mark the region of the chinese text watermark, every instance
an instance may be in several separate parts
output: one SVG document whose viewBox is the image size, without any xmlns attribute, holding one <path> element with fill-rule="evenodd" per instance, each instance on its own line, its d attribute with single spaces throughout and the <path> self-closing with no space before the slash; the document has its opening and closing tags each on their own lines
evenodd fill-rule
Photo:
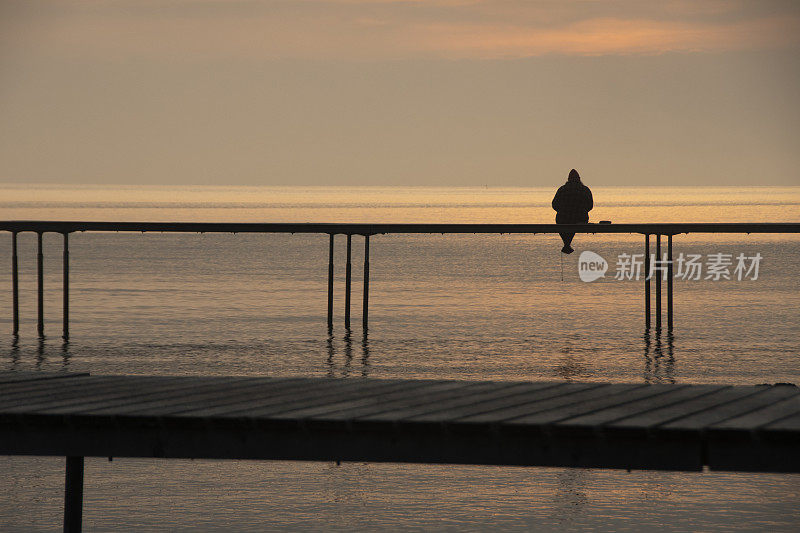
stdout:
<svg viewBox="0 0 800 533">
<path fill-rule="evenodd" d="M 622 253 L 617 256 L 613 280 L 634 280 L 655 279 L 659 276 L 663 279 L 667 279 L 670 265 L 673 267 L 673 279 L 694 281 L 701 280 L 717 281 L 722 280 L 758 280 L 762 256 L 759 252 L 754 255 L 721 253 L 699 254 L 678 254 L 671 262 L 664 253 L 660 259 L 655 254 L 651 254 L 647 265 L 645 254 L 632 254 Z M 597 253 L 585 250 L 580 256 L 578 262 L 579 276 L 582 281 L 590 282 L 605 276 L 609 266 L 607 261 Z"/>
</svg>

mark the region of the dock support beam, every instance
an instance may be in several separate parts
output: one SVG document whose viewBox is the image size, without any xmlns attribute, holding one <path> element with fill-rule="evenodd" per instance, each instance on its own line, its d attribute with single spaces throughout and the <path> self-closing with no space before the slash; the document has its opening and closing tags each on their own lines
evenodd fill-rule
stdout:
<svg viewBox="0 0 800 533">
<path fill-rule="evenodd" d="M 83 489 L 84 467 L 84 457 L 80 456 L 72 456 L 66 458 L 65 490 L 64 511 L 64 527 L 63 529 L 65 533 L 79 533 L 82 528 L 82 511 Z"/>
<path fill-rule="evenodd" d="M 352 272 L 351 255 L 352 235 L 348 233 L 346 243 L 346 265 L 345 288 L 345 326 L 346 330 L 350 331 L 351 292 L 351 278 Z"/>
<path fill-rule="evenodd" d="M 650 235 L 645 233 L 645 286 L 644 290 L 645 298 L 645 327 L 646 331 L 649 331 L 651 326 L 651 296 L 650 273 Z"/>
<path fill-rule="evenodd" d="M 672 333 L 673 327 L 673 258 L 672 243 L 673 235 L 669 234 L 667 240 L 667 249 L 668 247 L 667 256 L 668 263 L 667 284 L 667 310 L 668 332 Z"/>
<path fill-rule="evenodd" d="M 328 297 L 327 320 L 328 329 L 331 330 L 333 326 L 333 295 L 334 273 L 334 234 L 329 234 L 329 252 L 328 275 Z"/>
<path fill-rule="evenodd" d="M 18 249 L 17 232 L 12 232 L 12 293 L 13 335 L 16 336 L 19 334 L 19 297 L 18 274 Z"/>
<path fill-rule="evenodd" d="M 44 334 L 44 284 L 43 261 L 43 233 L 39 232 L 37 235 L 37 264 L 38 282 L 37 286 L 38 290 L 38 335 L 43 338 Z"/>
<path fill-rule="evenodd" d="M 663 276 L 662 270 L 663 266 L 661 262 L 661 234 L 656 234 L 656 263 L 659 267 L 656 271 L 657 273 L 655 302 L 656 310 L 655 325 L 657 333 L 661 331 L 661 313 L 662 309 L 661 298 L 661 283 Z"/>
<path fill-rule="evenodd" d="M 69 248 L 68 233 L 64 233 L 63 236 L 63 327 L 62 338 L 67 341 L 69 337 Z"/>
<path fill-rule="evenodd" d="M 368 309 L 369 287 L 369 242 L 370 234 L 365 234 L 364 257 L 363 288 L 362 319 L 362 325 L 365 335 L 368 328 Z"/>
</svg>

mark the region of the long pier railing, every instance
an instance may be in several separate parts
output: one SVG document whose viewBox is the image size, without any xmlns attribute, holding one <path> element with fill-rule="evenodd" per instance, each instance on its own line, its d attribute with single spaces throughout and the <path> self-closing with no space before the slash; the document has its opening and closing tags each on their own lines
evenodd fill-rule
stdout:
<svg viewBox="0 0 800 533">
<path fill-rule="evenodd" d="M 662 281 L 667 281 L 667 329 L 671 332 L 674 326 L 673 313 L 673 273 L 672 250 L 673 235 L 694 233 L 787 234 L 800 234 L 800 223 L 634 223 L 612 224 L 509 224 L 365 223 L 218 223 L 196 222 L 112 222 L 70 221 L 0 221 L 0 231 L 10 232 L 12 237 L 12 293 L 13 335 L 19 335 L 19 319 L 17 235 L 22 232 L 37 232 L 38 314 L 37 330 L 40 337 L 44 337 L 44 318 L 43 233 L 58 233 L 63 235 L 63 339 L 69 339 L 69 234 L 77 232 L 152 232 L 197 233 L 309 233 L 329 235 L 327 323 L 329 329 L 333 328 L 334 254 L 335 235 L 342 234 L 347 236 L 345 290 L 345 328 L 350 329 L 352 235 L 364 236 L 364 265 L 362 309 L 362 327 L 366 333 L 368 326 L 369 276 L 369 252 L 370 236 L 385 234 L 515 234 L 601 233 L 642 234 L 645 238 L 645 328 L 649 331 L 651 327 L 651 286 L 650 235 L 655 236 L 655 256 L 662 261 L 661 237 L 666 236 L 666 251 L 667 273 L 662 271 L 655 286 L 655 330 L 660 333 L 662 326 Z"/>
</svg>

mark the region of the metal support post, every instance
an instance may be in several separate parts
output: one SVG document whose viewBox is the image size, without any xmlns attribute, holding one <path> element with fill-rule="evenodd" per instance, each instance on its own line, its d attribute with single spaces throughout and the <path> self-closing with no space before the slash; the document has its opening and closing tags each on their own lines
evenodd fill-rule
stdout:
<svg viewBox="0 0 800 533">
<path fill-rule="evenodd" d="M 667 309 L 668 331 L 670 334 L 673 330 L 673 254 L 672 243 L 673 235 L 669 234 L 667 243 L 668 253 L 667 261 L 668 259 L 667 290 Z"/>
<path fill-rule="evenodd" d="M 661 234 L 656 234 L 656 264 L 659 268 L 656 270 L 657 276 L 655 287 L 656 291 L 655 299 L 656 313 L 655 327 L 657 332 L 661 332 L 661 313 L 662 309 L 661 298 L 661 285 L 663 274 L 661 268 L 663 266 L 661 263 Z"/>
<path fill-rule="evenodd" d="M 68 233 L 64 233 L 63 236 L 63 331 L 62 336 L 65 341 L 69 338 L 69 248 Z"/>
<path fill-rule="evenodd" d="M 645 325 L 646 331 L 649 331 L 651 326 L 651 293 L 650 276 L 651 272 L 650 267 L 650 235 L 645 233 L 645 285 L 644 290 L 645 298 Z"/>
<path fill-rule="evenodd" d="M 346 266 L 345 289 L 345 327 L 348 331 L 350 328 L 351 295 L 351 276 L 352 272 L 351 255 L 351 247 L 352 235 L 348 233 L 346 243 Z"/>
<path fill-rule="evenodd" d="M 83 489 L 84 465 L 84 457 L 80 456 L 66 457 L 65 492 L 64 515 L 64 527 L 63 529 L 65 533 L 79 533 L 82 528 L 82 511 Z"/>
<path fill-rule="evenodd" d="M 18 232 L 12 232 L 12 293 L 13 335 L 18 335 L 19 331 L 19 298 L 18 275 L 18 247 L 17 242 Z"/>
<path fill-rule="evenodd" d="M 334 234 L 329 234 L 329 252 L 328 275 L 328 297 L 327 320 L 328 329 L 332 329 L 333 325 L 333 289 L 334 267 Z"/>
<path fill-rule="evenodd" d="M 370 236 L 368 233 L 365 237 L 364 257 L 363 290 L 362 319 L 362 325 L 365 334 L 368 327 L 368 308 L 369 286 L 369 240 Z"/>
<path fill-rule="evenodd" d="M 43 232 L 37 233 L 38 238 L 37 243 L 38 247 L 37 258 L 38 288 L 38 335 L 43 338 L 44 334 L 44 284 L 43 261 Z"/>
</svg>

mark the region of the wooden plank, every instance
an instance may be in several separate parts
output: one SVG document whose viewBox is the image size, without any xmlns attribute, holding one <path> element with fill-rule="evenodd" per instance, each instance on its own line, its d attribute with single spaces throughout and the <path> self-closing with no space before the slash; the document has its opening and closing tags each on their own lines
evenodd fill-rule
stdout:
<svg viewBox="0 0 800 533">
<path fill-rule="evenodd" d="M 90 391 L 112 387 L 117 387 L 126 382 L 124 378 L 107 376 L 77 377 L 69 380 L 62 386 L 55 381 L 51 380 L 41 382 L 36 387 L 25 390 L 9 390 L 4 394 L 0 395 L 0 409 L 7 409 L 19 405 L 32 404 L 41 400 L 47 401 L 57 396 L 61 398 L 68 398 L 74 396 L 85 396 Z"/>
<path fill-rule="evenodd" d="M 61 388 L 65 389 L 76 386 L 80 383 L 90 383 L 96 378 L 93 376 L 77 376 L 64 380 L 39 380 L 10 383 L 0 385 L 0 400 L 7 397 L 13 397 L 22 394 L 33 394 L 37 391 L 44 391 L 53 390 Z"/>
<path fill-rule="evenodd" d="M 423 382 L 409 382 L 401 387 L 389 389 L 383 389 L 367 395 L 350 398 L 341 398 L 324 405 L 318 405 L 280 413 L 271 416 L 275 418 L 297 418 L 301 419 L 322 417 L 331 413 L 351 412 L 356 409 L 368 407 L 375 411 L 397 402 L 407 402 L 414 398 L 430 395 L 436 392 L 447 391 L 446 394 L 451 394 L 456 386 L 451 382 Z M 462 387 L 470 387 L 462 383 Z"/>
<path fill-rule="evenodd" d="M 230 378 L 200 379 L 170 376 L 123 376 L 121 381 L 103 381 L 103 377 L 99 376 L 94 378 L 93 382 L 87 384 L 83 391 L 79 389 L 70 391 L 62 397 L 67 400 L 58 405 L 48 406 L 47 410 L 52 413 L 67 412 L 76 408 L 80 408 L 82 404 L 102 403 L 102 398 L 106 396 L 119 396 L 120 401 L 125 401 L 125 398 L 163 392 L 176 392 L 211 383 L 222 382 Z"/>
<path fill-rule="evenodd" d="M 496 382 L 483 381 L 485 382 L 474 382 L 461 387 L 455 387 L 440 395 L 433 392 L 431 398 L 427 398 L 421 395 L 416 395 L 404 401 L 400 401 L 387 408 L 377 410 L 369 409 L 354 416 L 351 414 L 350 419 L 354 421 L 394 421 L 401 420 L 403 414 L 417 412 L 421 410 L 431 409 L 432 402 L 439 406 L 444 402 L 467 402 L 476 395 L 499 390 Z"/>
<path fill-rule="evenodd" d="M 227 401 L 222 401 L 214 405 L 199 405 L 185 408 L 178 412 L 172 413 L 176 416 L 200 418 L 214 416 L 224 413 L 245 409 L 250 406 L 270 405 L 296 397 L 300 394 L 305 395 L 317 394 L 331 390 L 339 386 L 339 382 L 345 380 L 325 379 L 302 379 L 298 382 L 274 391 L 268 389 L 245 391 L 232 397 Z"/>
<path fill-rule="evenodd" d="M 254 391 L 250 394 L 242 395 L 230 402 L 226 402 L 215 405 L 200 405 L 175 414 L 177 416 L 203 418 L 225 416 L 238 416 L 242 412 L 263 407 L 269 407 L 295 401 L 301 398 L 307 399 L 313 396 L 326 397 L 339 391 L 354 386 L 358 379 L 308 379 L 294 387 L 289 388 L 276 394 L 265 392 Z"/>
<path fill-rule="evenodd" d="M 532 383 L 517 389 L 513 393 L 494 398 L 475 399 L 473 403 L 440 408 L 437 403 L 431 405 L 435 410 L 419 415 L 407 418 L 406 420 L 416 422 L 437 422 L 441 423 L 452 422 L 460 418 L 484 414 L 502 409 L 524 405 L 528 405 L 539 400 L 550 397 L 557 392 L 553 389 L 558 389 L 559 384 L 541 382 L 539 383 Z"/>
<path fill-rule="evenodd" d="M 188 397 L 209 391 L 218 390 L 233 390 L 237 387 L 250 382 L 258 378 L 236 377 L 238 378 L 227 378 L 223 380 L 203 381 L 188 379 L 181 383 L 165 390 L 153 391 L 146 391 L 139 395 L 132 395 L 119 400 L 104 403 L 80 410 L 80 414 L 99 415 L 118 415 L 134 413 L 142 409 L 156 405 L 163 406 L 183 402 Z"/>
<path fill-rule="evenodd" d="M 568 415 L 564 413 L 582 413 L 587 411 L 587 405 L 596 406 L 599 402 L 610 403 L 619 402 L 618 397 L 623 394 L 633 394 L 635 390 L 646 389 L 647 385 L 587 383 L 569 383 L 554 391 L 552 396 L 543 398 L 532 404 L 527 404 L 471 417 L 465 417 L 462 422 L 475 424 L 480 423 L 521 425 L 519 424 L 538 424 L 545 420 L 557 420 Z"/>
<path fill-rule="evenodd" d="M 756 394 L 742 398 L 727 404 L 720 405 L 711 410 L 701 411 L 663 424 L 662 428 L 668 430 L 684 430 L 695 431 L 702 430 L 712 425 L 749 412 L 762 408 L 794 394 L 794 391 L 776 387 L 758 386 L 760 387 L 736 387 L 736 389 L 753 390 L 759 391 Z"/>
<path fill-rule="evenodd" d="M 133 394 L 141 394 L 152 391 L 171 387 L 181 382 L 181 378 L 166 379 L 162 378 L 140 378 L 135 381 L 125 380 L 112 380 L 94 379 L 80 387 L 67 390 L 51 390 L 46 395 L 38 394 L 34 396 L 21 395 L 0 404 L 0 410 L 7 413 L 30 412 L 62 412 L 72 410 L 84 404 L 101 402 L 111 398 L 120 397 L 127 397 Z"/>
<path fill-rule="evenodd" d="M 520 416 L 502 421 L 501 424 L 510 426 L 539 425 L 549 424 L 594 412 L 602 409 L 627 405 L 634 401 L 661 396 L 684 386 L 664 385 L 645 385 L 633 386 L 622 384 L 609 385 L 551 401 L 543 402 L 537 411 L 531 414 Z"/>
<path fill-rule="evenodd" d="M 737 405 L 738 401 L 763 393 L 765 389 L 760 389 L 753 387 L 729 387 L 708 395 L 703 396 L 638 414 L 634 414 L 616 421 L 609 425 L 616 427 L 635 428 L 651 428 L 695 415 L 712 412 L 718 409 Z"/>
<path fill-rule="evenodd" d="M 709 430 L 752 430 L 800 413 L 800 391 L 794 389 L 792 394 L 771 404 L 732 418 L 714 424 L 709 426 Z"/>
<path fill-rule="evenodd" d="M 46 372 L 13 371 L 15 372 L 0 372 L 0 384 L 47 380 L 56 379 L 62 379 L 80 376 L 89 376 L 88 372 L 81 373 L 71 372 L 54 372 L 52 373 Z"/>
<path fill-rule="evenodd" d="M 607 394 L 607 392 L 599 393 L 598 389 L 606 390 L 608 385 L 593 383 L 561 383 L 555 387 L 546 389 L 535 396 L 516 403 L 518 399 L 513 397 L 514 404 L 489 409 L 484 412 L 468 413 L 459 414 L 458 422 L 466 424 L 495 424 L 507 419 L 533 414 L 532 413 L 568 403 L 578 401 L 582 398 L 595 397 L 599 394 Z"/>
<path fill-rule="evenodd" d="M 308 390 L 311 383 L 309 379 L 297 378 L 271 379 L 256 378 L 251 382 L 240 385 L 231 390 L 227 388 L 217 388 L 184 397 L 168 404 L 155 404 L 151 407 L 139 408 L 135 411 L 136 416 L 146 416 L 150 415 L 165 416 L 196 416 L 191 413 L 203 409 L 231 405 L 244 401 L 252 401 L 256 399 L 261 399 L 283 397 L 296 394 L 297 390 Z"/>
<path fill-rule="evenodd" d="M 337 401 L 348 400 L 375 394 L 381 391 L 388 391 L 409 386 L 407 381 L 383 380 L 379 382 L 375 380 L 340 380 L 344 381 L 358 381 L 350 386 L 346 383 L 338 390 L 311 398 L 301 396 L 289 401 L 284 401 L 271 405 L 266 405 L 255 408 L 248 408 L 235 413 L 226 414 L 226 416 L 240 416 L 250 418 L 276 418 L 283 413 L 311 407 L 328 405 Z"/>
<path fill-rule="evenodd" d="M 8 397 L 0 398 L 0 409 L 8 408 L 14 405 L 30 404 L 43 399 L 48 401 L 55 393 L 60 398 L 65 400 L 73 398 L 86 398 L 94 394 L 101 394 L 109 391 L 120 390 L 125 390 L 129 387 L 135 389 L 140 388 L 143 393 L 152 388 L 159 388 L 163 384 L 174 384 L 171 386 L 179 387 L 173 383 L 185 383 L 187 388 L 203 384 L 223 382 L 232 378 L 222 377 L 200 377 L 196 378 L 168 376 L 93 376 L 82 378 L 76 378 L 65 383 L 63 387 L 59 385 L 46 385 L 35 391 L 29 391 L 25 393 L 10 390 Z"/>
<path fill-rule="evenodd" d="M 480 387 L 485 390 L 468 389 L 462 389 L 447 399 L 440 400 L 433 404 L 426 402 L 416 406 L 399 408 L 372 415 L 359 417 L 357 420 L 361 422 L 392 421 L 405 420 L 439 411 L 443 409 L 452 408 L 468 405 L 472 405 L 478 402 L 491 400 L 525 392 L 530 390 L 532 384 L 522 383 L 509 383 L 487 382 Z"/>
<path fill-rule="evenodd" d="M 45 406 L 37 406 L 37 412 L 44 414 L 64 414 L 86 412 L 98 408 L 106 408 L 118 405 L 129 405 L 144 398 L 167 397 L 184 397 L 193 393 L 200 389 L 204 390 L 209 387 L 216 388 L 226 383 L 233 383 L 227 380 L 203 381 L 198 382 L 184 377 L 165 379 L 156 377 L 152 379 L 146 378 L 137 379 L 137 383 L 127 384 L 99 392 L 94 390 L 89 394 L 68 401 Z M 239 383 L 248 378 L 237 378 L 234 383 Z"/>
<path fill-rule="evenodd" d="M 326 405 L 312 406 L 298 410 L 285 412 L 270 416 L 276 418 L 285 418 L 294 417 L 306 419 L 324 419 L 329 421 L 344 420 L 373 415 L 390 410 L 419 405 L 429 405 L 433 402 L 452 399 L 454 395 L 463 394 L 474 391 L 479 391 L 488 387 L 487 382 L 429 381 L 409 381 L 404 383 L 402 387 L 381 390 L 371 394 L 340 399 Z"/>
<path fill-rule="evenodd" d="M 800 433 L 800 414 L 796 414 L 770 423 L 761 428 L 763 430 Z"/>
<path fill-rule="evenodd" d="M 633 414 L 644 413 L 659 408 L 710 394 L 726 387 L 723 386 L 705 385 L 686 386 L 666 385 L 664 386 L 672 388 L 661 394 L 653 395 L 633 400 L 626 399 L 623 403 L 602 407 L 592 406 L 588 412 L 557 421 L 557 425 L 562 426 L 566 425 L 573 426 L 588 426 L 595 427 L 607 425 Z M 657 385 L 651 385 L 648 387 L 657 387 Z"/>
<path fill-rule="evenodd" d="M 320 412 L 308 418 L 333 421 L 344 421 L 380 413 L 393 409 L 416 406 L 430 402 L 434 402 L 451 397 L 461 389 L 468 389 L 479 388 L 479 384 L 467 382 L 449 381 L 427 382 L 425 390 L 418 394 L 409 394 L 403 390 L 368 398 L 350 401 L 343 404 L 338 404 L 331 411 Z"/>
</svg>

